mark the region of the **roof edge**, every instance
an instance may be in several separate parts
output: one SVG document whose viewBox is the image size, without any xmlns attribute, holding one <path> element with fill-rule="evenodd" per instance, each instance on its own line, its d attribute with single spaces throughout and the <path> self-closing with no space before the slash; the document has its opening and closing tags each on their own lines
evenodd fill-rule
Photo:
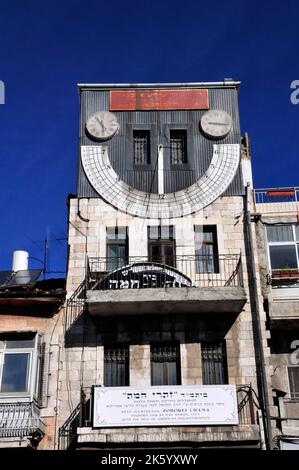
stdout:
<svg viewBox="0 0 299 470">
<path fill-rule="evenodd" d="M 219 82 L 197 82 L 175 83 L 130 83 L 132 84 L 125 83 L 121 84 L 121 83 L 114 84 L 110 83 L 93 83 L 77 83 L 78 93 L 82 90 L 97 90 L 122 89 L 139 88 L 143 89 L 168 88 L 220 88 L 240 88 L 241 81 L 228 80 L 224 80 Z"/>
</svg>

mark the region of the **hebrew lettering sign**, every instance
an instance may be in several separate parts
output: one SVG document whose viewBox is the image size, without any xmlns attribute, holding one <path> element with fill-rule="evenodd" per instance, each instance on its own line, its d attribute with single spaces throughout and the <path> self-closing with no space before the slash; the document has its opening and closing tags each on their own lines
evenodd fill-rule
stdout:
<svg viewBox="0 0 299 470">
<path fill-rule="evenodd" d="M 135 263 L 135 264 L 115 270 L 103 277 L 97 284 L 97 289 L 130 289 L 149 288 L 182 287 L 192 287 L 192 280 L 174 268 L 157 264 L 158 263 Z"/>
<path fill-rule="evenodd" d="M 94 387 L 93 422 L 93 427 L 158 426 L 177 425 L 238 425 L 238 411 L 235 385 L 209 385 L 207 386 L 181 386 L 153 387 L 145 389 L 137 389 L 129 387 Z"/>
</svg>

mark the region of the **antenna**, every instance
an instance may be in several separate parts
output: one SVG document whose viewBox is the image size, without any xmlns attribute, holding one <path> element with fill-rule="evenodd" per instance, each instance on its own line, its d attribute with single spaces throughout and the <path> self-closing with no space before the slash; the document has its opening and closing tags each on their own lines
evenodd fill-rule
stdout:
<svg viewBox="0 0 299 470">
<path fill-rule="evenodd" d="M 43 264 L 43 278 L 45 281 L 46 274 L 53 273 L 61 273 L 65 274 L 65 270 L 63 271 L 50 271 L 50 247 L 51 241 L 59 242 L 60 244 L 68 238 L 62 234 L 59 238 L 51 229 L 49 225 L 47 225 L 46 230 L 45 238 L 42 240 L 34 240 L 26 234 L 26 236 L 30 241 L 32 243 L 38 246 L 39 250 L 43 250 L 43 255 L 41 255 L 41 258 L 38 258 L 30 256 L 30 259 L 33 259 Z"/>
<path fill-rule="evenodd" d="M 51 227 L 47 226 L 46 231 L 46 237 L 44 241 L 44 268 L 45 266 L 44 273 L 44 280 L 47 269 L 47 265 L 49 258 L 50 240 L 50 228 Z"/>
</svg>

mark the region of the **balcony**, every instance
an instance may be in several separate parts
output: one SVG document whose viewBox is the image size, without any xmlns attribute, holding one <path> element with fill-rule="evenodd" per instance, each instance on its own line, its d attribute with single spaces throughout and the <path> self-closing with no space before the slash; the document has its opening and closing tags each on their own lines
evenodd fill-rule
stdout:
<svg viewBox="0 0 299 470">
<path fill-rule="evenodd" d="M 278 188 L 258 189 L 254 190 L 254 196 L 256 211 L 266 215 L 267 214 L 280 214 L 284 213 L 297 212 L 299 207 L 299 187 L 289 187 L 287 188 Z"/>
<path fill-rule="evenodd" d="M 84 386 L 81 391 L 81 398 L 80 402 L 68 419 L 59 430 L 59 448 L 63 450 L 85 446 L 103 447 L 113 445 L 129 446 L 143 445 L 147 442 L 154 446 L 173 444 L 178 440 L 178 445 L 187 445 L 191 443 L 201 446 L 217 444 L 217 440 L 224 441 L 229 446 L 246 446 L 258 447 L 260 438 L 257 414 L 259 407 L 258 399 L 253 388 L 249 385 L 237 385 L 236 388 L 238 424 L 232 425 L 209 426 L 205 425 L 186 425 L 182 426 L 168 425 L 157 427 L 136 426 L 130 427 L 125 426 L 116 428 L 111 427 L 93 428 L 93 414 L 94 408 L 92 388 Z"/>
<path fill-rule="evenodd" d="M 0 439 L 5 438 L 22 438 L 26 437 L 30 438 L 39 439 L 44 435 L 45 426 L 39 415 L 39 409 L 34 402 L 12 402 L 10 403 L 0 403 Z"/>
<path fill-rule="evenodd" d="M 246 297 L 243 285 L 241 260 L 240 255 L 193 256 L 178 256 L 174 259 L 164 260 L 164 263 L 154 262 L 145 257 L 132 257 L 126 260 L 117 258 L 90 258 L 89 263 L 86 301 L 88 310 L 91 315 L 100 316 L 146 314 L 217 312 L 239 313 L 246 302 Z"/>
<path fill-rule="evenodd" d="M 267 275 L 267 283 L 272 287 L 271 291 L 272 299 L 271 307 L 269 312 L 272 326 L 274 321 L 278 322 L 276 326 L 279 326 L 281 321 L 290 320 L 298 322 L 299 319 L 297 306 L 299 298 L 299 270 L 296 268 L 293 269 L 289 268 L 284 269 L 273 269 L 272 272 Z"/>
<path fill-rule="evenodd" d="M 286 268 L 284 269 L 273 269 L 272 272 L 271 281 L 272 285 L 276 283 L 278 284 L 281 281 L 291 281 L 289 282 L 295 281 L 293 282 L 299 281 L 299 270 L 296 268 Z"/>
</svg>

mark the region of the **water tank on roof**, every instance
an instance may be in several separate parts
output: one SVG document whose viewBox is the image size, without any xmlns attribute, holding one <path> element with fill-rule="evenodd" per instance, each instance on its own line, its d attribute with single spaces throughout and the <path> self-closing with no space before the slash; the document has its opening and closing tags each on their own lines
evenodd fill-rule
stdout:
<svg viewBox="0 0 299 470">
<path fill-rule="evenodd" d="M 12 271 L 28 270 L 28 263 L 29 253 L 25 251 L 21 250 L 17 250 L 13 252 L 12 267 Z"/>
</svg>

